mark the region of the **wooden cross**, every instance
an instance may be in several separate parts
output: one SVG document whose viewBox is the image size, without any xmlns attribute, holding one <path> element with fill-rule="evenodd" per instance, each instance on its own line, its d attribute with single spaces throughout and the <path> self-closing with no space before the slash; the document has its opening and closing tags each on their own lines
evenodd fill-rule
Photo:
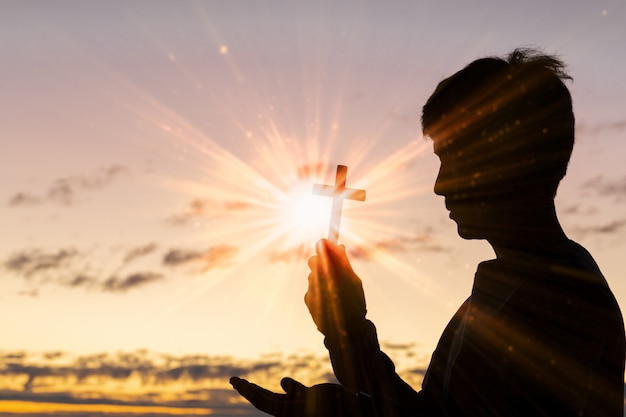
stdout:
<svg viewBox="0 0 626 417">
<path fill-rule="evenodd" d="M 338 242 L 339 228 L 341 219 L 343 200 L 348 199 L 352 200 L 365 201 L 366 195 L 366 190 L 346 188 L 347 166 L 341 165 L 337 166 L 335 185 L 313 184 L 313 194 L 324 196 L 333 197 L 330 226 L 329 229 L 328 240 L 336 245 Z"/>
</svg>

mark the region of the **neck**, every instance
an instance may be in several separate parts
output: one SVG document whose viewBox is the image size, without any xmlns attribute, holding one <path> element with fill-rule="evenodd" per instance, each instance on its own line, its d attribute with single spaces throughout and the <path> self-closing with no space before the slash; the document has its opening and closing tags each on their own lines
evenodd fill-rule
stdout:
<svg viewBox="0 0 626 417">
<path fill-rule="evenodd" d="M 531 209 L 526 205 L 519 205 L 523 210 L 511 212 L 506 225 L 497 236 L 487 239 L 493 248 L 497 258 L 503 260 L 529 256 L 534 257 L 544 256 L 560 251 L 563 246 L 569 242 L 557 218 L 554 201 L 551 199 L 542 203 L 533 204 Z"/>
</svg>

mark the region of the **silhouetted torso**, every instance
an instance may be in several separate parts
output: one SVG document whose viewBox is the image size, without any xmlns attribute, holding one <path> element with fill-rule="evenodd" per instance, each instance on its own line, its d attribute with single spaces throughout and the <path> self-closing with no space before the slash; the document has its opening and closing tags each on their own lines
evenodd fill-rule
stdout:
<svg viewBox="0 0 626 417">
<path fill-rule="evenodd" d="M 434 354 L 423 384 L 421 411 L 426 415 L 505 416 L 617 416 L 623 413 L 623 376 L 624 328 L 619 308 L 594 260 L 585 249 L 571 241 L 561 253 L 519 259 L 514 262 L 495 260 L 480 264 L 476 273 L 472 294 L 455 315 L 444 332 Z"/>
</svg>

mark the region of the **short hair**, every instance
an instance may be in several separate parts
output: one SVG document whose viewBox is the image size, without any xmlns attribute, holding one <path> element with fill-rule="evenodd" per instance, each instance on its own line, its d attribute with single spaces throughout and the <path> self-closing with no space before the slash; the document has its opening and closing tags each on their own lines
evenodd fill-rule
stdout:
<svg viewBox="0 0 626 417">
<path fill-rule="evenodd" d="M 563 80 L 571 80 L 562 61 L 556 57 L 532 49 L 518 48 L 504 58 L 488 57 L 475 60 L 460 71 L 441 81 L 422 109 L 422 128 L 424 135 L 437 139 L 443 139 L 444 145 L 457 149 L 472 150 L 481 155 L 482 164 L 496 165 L 501 172 L 497 176 L 510 183 L 523 186 L 526 191 L 529 185 L 536 191 L 550 192 L 554 196 L 559 183 L 566 173 L 574 142 L 574 127 L 575 123 L 570 93 Z"/>
</svg>

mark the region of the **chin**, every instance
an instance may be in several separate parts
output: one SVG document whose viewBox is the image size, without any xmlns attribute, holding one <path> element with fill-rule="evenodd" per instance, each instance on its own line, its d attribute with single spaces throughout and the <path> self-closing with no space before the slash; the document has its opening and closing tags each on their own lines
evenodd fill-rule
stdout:
<svg viewBox="0 0 626 417">
<path fill-rule="evenodd" d="M 457 232 L 460 237 L 467 240 L 486 239 L 485 233 L 475 228 L 470 227 L 463 225 L 457 223 Z"/>
</svg>

